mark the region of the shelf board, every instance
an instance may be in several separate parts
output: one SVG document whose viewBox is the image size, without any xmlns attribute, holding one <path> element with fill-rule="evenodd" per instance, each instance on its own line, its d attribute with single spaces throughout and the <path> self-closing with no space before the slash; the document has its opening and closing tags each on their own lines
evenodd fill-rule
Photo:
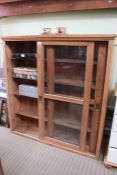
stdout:
<svg viewBox="0 0 117 175">
<path fill-rule="evenodd" d="M 54 122 L 55 124 L 67 127 L 75 129 L 80 129 L 81 128 L 80 125 L 80 121 L 76 120 L 73 121 L 73 120 L 66 118 L 61 118 L 63 119 L 57 118 L 55 118 Z"/>
<path fill-rule="evenodd" d="M 59 119 L 61 118 L 55 118 L 54 123 L 54 124 L 66 127 L 78 130 L 82 129 L 81 128 L 81 122 L 77 120 L 72 120 L 72 118 L 65 118 Z M 89 127 L 88 130 L 89 133 L 91 131 Z"/>
<path fill-rule="evenodd" d="M 54 60 L 56 61 L 54 62 L 58 62 L 62 63 L 60 62 L 65 63 L 75 63 L 82 64 L 86 64 L 86 60 L 84 60 L 72 59 L 58 58 Z M 95 62 L 94 60 L 94 64 L 97 64 L 96 60 Z"/>
<path fill-rule="evenodd" d="M 67 78 L 64 78 L 59 77 L 55 78 L 55 83 L 57 84 L 68 85 L 80 87 L 84 87 L 85 86 L 85 82 L 80 80 L 71 79 L 71 80 Z M 95 85 L 93 83 L 92 88 L 93 89 L 95 89 Z"/>
<path fill-rule="evenodd" d="M 24 95 L 19 94 L 18 90 L 14 92 L 14 95 L 19 96 L 30 98 L 37 100 L 38 98 L 33 97 Z"/>
<path fill-rule="evenodd" d="M 38 119 L 38 115 L 35 111 L 29 110 L 28 111 L 22 110 L 18 110 L 20 111 L 15 111 L 15 115 L 16 114 L 24 116 L 31 118 Z"/>
<path fill-rule="evenodd" d="M 35 127 L 30 127 L 32 128 L 26 127 L 25 127 L 21 126 L 23 127 L 18 127 L 13 130 L 14 133 L 26 136 L 28 137 L 28 136 L 32 138 L 37 140 L 39 137 L 39 130 L 37 126 L 37 128 Z"/>
<path fill-rule="evenodd" d="M 56 112 L 55 116 L 56 114 L 56 116 L 53 121 L 54 125 L 64 126 L 65 127 L 77 130 L 81 130 L 81 121 L 79 119 L 75 119 L 74 116 L 68 117 L 64 117 L 64 113 Z M 91 130 L 89 126 L 87 131 L 90 132 L 91 132 Z M 48 118 L 46 116 L 45 121 L 46 122 L 48 122 Z"/>
</svg>

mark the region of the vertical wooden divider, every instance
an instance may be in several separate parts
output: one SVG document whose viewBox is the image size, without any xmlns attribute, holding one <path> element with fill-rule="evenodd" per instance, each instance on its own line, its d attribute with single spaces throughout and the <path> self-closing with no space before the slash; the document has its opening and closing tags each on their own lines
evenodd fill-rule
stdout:
<svg viewBox="0 0 117 175">
<path fill-rule="evenodd" d="M 39 124 L 39 138 L 42 139 L 43 139 L 45 131 L 45 104 L 43 95 L 44 93 L 44 48 L 41 42 L 37 42 L 37 75 L 38 73 L 37 77 L 38 91 L 39 98 L 38 96 L 38 108 Z"/>
<path fill-rule="evenodd" d="M 91 128 L 90 145 L 89 144 L 90 148 L 90 151 L 94 153 L 95 153 L 96 149 L 96 145 L 97 141 L 98 130 L 100 115 L 101 110 L 102 96 L 104 83 L 105 71 L 106 66 L 107 48 L 105 44 L 101 43 L 99 46 L 98 53 L 98 58 L 97 69 L 96 82 L 95 93 L 94 106 L 92 120 Z"/>
<path fill-rule="evenodd" d="M 54 92 L 54 87 L 55 71 L 54 58 L 55 60 L 54 55 L 54 50 L 53 46 L 48 46 L 47 51 L 47 84 L 48 92 L 49 94 L 53 94 Z M 54 128 L 54 120 L 53 122 L 54 118 L 54 102 L 50 100 L 49 100 L 47 104 L 47 108 L 48 122 L 48 136 L 51 137 L 53 136 Z"/>
<path fill-rule="evenodd" d="M 87 50 L 86 65 L 85 80 L 84 95 L 83 111 L 82 112 L 81 127 L 80 142 L 80 147 L 81 151 L 85 151 L 86 147 L 86 145 L 87 132 L 88 124 L 89 112 L 90 102 L 91 94 L 92 78 L 93 68 L 94 52 L 94 42 L 89 42 L 87 46 Z"/>
<path fill-rule="evenodd" d="M 103 134 L 105 119 L 106 115 L 107 103 L 108 103 L 109 91 L 110 75 L 111 68 L 112 58 L 113 53 L 114 41 L 112 40 L 111 39 L 108 43 L 108 50 L 107 59 L 106 72 L 105 79 L 104 88 L 104 92 L 103 96 L 102 105 L 103 106 L 101 110 L 101 114 L 100 118 L 99 129 L 97 141 L 96 153 L 96 157 L 98 160 L 99 156 L 99 155 L 101 147 Z"/>
</svg>

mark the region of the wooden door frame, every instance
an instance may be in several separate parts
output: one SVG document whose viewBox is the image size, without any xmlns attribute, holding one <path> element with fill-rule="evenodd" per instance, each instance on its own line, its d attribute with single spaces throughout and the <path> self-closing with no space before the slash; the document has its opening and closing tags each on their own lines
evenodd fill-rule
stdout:
<svg viewBox="0 0 117 175">
<path fill-rule="evenodd" d="M 54 41 L 50 42 L 50 41 L 48 42 L 42 42 L 41 44 L 41 48 L 43 45 L 43 47 L 48 45 L 49 47 L 52 46 L 56 46 L 54 45 L 61 46 L 65 45 L 70 46 L 86 46 L 88 54 L 87 53 L 86 62 L 88 58 L 88 63 L 89 67 L 87 68 L 87 72 L 86 71 L 85 78 L 89 77 L 86 83 L 86 86 L 88 85 L 90 91 L 91 89 L 92 78 L 91 77 L 93 72 L 93 68 L 94 50 L 94 42 L 91 41 L 87 42 L 86 41 L 82 42 L 70 41 L 71 42 L 63 41 Z M 89 110 L 89 106 L 90 104 L 94 104 L 94 101 L 92 100 L 90 100 L 90 95 L 89 91 L 87 95 L 87 88 L 88 87 L 84 87 L 86 95 L 85 96 L 85 101 L 83 98 L 69 97 L 70 96 L 66 97 L 64 96 L 59 94 L 55 94 L 45 93 L 43 91 L 43 98 L 45 102 L 45 99 L 56 100 L 65 102 L 69 103 L 78 104 L 82 105 L 86 103 L 87 107 L 87 113 Z M 88 146 L 85 145 L 85 149 L 81 149 L 81 147 L 70 144 L 63 141 L 57 140 L 56 139 L 45 136 L 44 135 L 45 131 L 43 131 L 43 137 L 41 134 L 41 140 L 45 142 L 47 142 L 51 141 L 50 145 L 51 144 L 55 144 L 56 143 L 60 148 L 60 144 L 61 145 L 67 149 L 73 149 L 74 152 L 88 152 L 89 149 Z M 86 125 L 84 129 L 84 127 L 83 121 L 81 125 L 83 131 L 82 134 L 85 130 L 84 144 L 86 143 L 86 137 L 88 121 L 89 115 L 87 115 Z M 41 64 L 44 69 L 44 66 L 42 62 L 44 62 L 44 59 L 43 57 L 42 59 L 42 54 L 40 58 L 42 61 L 40 61 Z M 41 119 L 43 127 L 39 127 L 41 128 L 45 128 L 44 125 L 44 119 Z M 40 85 L 42 81 L 44 81 L 44 78 L 41 78 Z M 44 71 L 39 73 L 40 75 L 42 72 L 42 76 L 44 75 Z M 90 66 L 90 76 L 88 75 L 89 69 Z M 87 96 L 88 94 L 88 104 L 87 101 Z M 89 51 L 93 49 L 93 52 Z M 91 56 L 92 58 L 92 63 L 91 60 Z M 94 157 L 94 154 L 91 155 Z M 89 86 L 89 82 L 90 80 L 90 84 Z M 44 83 L 44 82 L 42 83 L 43 85 Z M 41 118 L 43 118 L 42 115 Z M 85 114 L 84 116 L 86 117 Z M 67 146 L 68 148 L 65 147 Z M 86 66 L 87 67 L 87 63 Z M 82 120 L 84 120 L 83 118 Z M 83 124 L 83 128 L 82 126 Z M 43 105 L 44 107 L 44 104 Z M 43 113 L 44 115 L 44 112 Z"/>
<path fill-rule="evenodd" d="M 93 74 L 93 70 L 94 54 L 94 42 L 92 42 L 88 45 L 87 50 L 86 66 L 85 70 L 86 68 L 85 77 L 85 81 L 84 94 L 84 98 L 83 109 L 82 113 L 81 126 L 80 144 L 81 150 L 84 151 L 85 151 L 86 147 L 87 131 L 88 126 L 89 112 L 90 103 L 91 93 L 92 80 Z"/>
<path fill-rule="evenodd" d="M 101 147 L 103 135 L 104 126 L 105 122 L 107 107 L 109 96 L 109 89 L 111 74 L 110 75 L 111 71 L 112 63 L 113 52 L 114 44 L 114 40 L 109 40 L 108 42 L 108 46 L 107 61 L 106 69 L 105 78 L 104 86 L 103 95 L 102 106 L 100 120 L 99 125 L 99 129 L 97 141 L 96 154 L 96 159 L 100 159 L 99 158 Z"/>
<path fill-rule="evenodd" d="M 89 148 L 90 146 L 90 151 L 94 153 L 96 152 L 96 149 L 97 139 L 93 139 L 96 138 L 97 138 L 97 136 L 99 128 L 99 124 L 101 111 L 102 103 L 103 91 L 105 76 L 106 69 L 107 57 L 107 43 L 99 43 L 98 48 L 97 63 L 96 80 L 95 90 L 94 101 L 94 105 L 92 118 L 91 127 L 90 143 Z"/>
</svg>

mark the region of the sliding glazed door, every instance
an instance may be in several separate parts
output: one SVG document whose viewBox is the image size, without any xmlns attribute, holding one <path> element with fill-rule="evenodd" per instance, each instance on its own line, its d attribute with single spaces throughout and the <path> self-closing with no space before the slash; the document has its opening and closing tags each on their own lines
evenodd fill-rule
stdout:
<svg viewBox="0 0 117 175">
<path fill-rule="evenodd" d="M 43 111 L 41 107 L 40 116 L 40 127 L 43 131 L 41 137 L 51 138 L 51 140 L 65 144 L 76 145 L 82 151 L 90 150 L 94 153 L 95 147 L 90 145 L 96 143 L 96 137 L 94 137 L 98 131 L 98 125 L 96 129 L 91 125 L 94 125 L 95 117 L 99 118 L 99 110 L 101 103 L 101 98 L 97 100 L 98 96 L 102 96 L 102 89 L 104 73 L 104 65 L 99 70 L 100 60 L 103 55 L 95 55 L 96 48 L 101 49 L 99 46 L 96 47 L 94 42 L 51 42 L 49 43 L 39 44 L 38 47 L 39 61 L 41 65 L 39 73 L 40 72 L 43 77 L 39 78 L 40 88 L 40 105 L 43 106 Z M 100 86 L 95 82 L 100 80 Z M 105 63 L 105 59 L 103 59 L 103 63 Z M 99 77 L 102 73 L 102 78 Z M 94 130 L 96 131 L 94 135 Z"/>
</svg>

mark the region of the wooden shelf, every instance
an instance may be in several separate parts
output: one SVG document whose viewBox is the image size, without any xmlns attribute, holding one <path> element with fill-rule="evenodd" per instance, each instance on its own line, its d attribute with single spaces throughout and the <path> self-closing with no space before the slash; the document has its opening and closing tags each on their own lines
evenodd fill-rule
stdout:
<svg viewBox="0 0 117 175">
<path fill-rule="evenodd" d="M 54 133 L 53 138 L 67 143 L 70 144 L 76 145 L 79 146 L 80 144 L 80 131 L 71 129 L 72 128 L 67 128 L 63 126 L 57 125 L 54 127 Z"/>
<path fill-rule="evenodd" d="M 37 100 L 37 98 L 29 96 L 19 94 L 18 90 L 14 92 L 14 96 L 15 95 L 20 97 L 21 96 L 34 99 Z"/>
<path fill-rule="evenodd" d="M 81 128 L 81 122 L 77 120 L 72 120 L 72 117 L 71 119 L 65 118 L 60 119 L 62 118 L 55 118 L 54 120 L 54 124 L 57 125 L 62 126 L 73 129 L 78 130 L 82 129 Z M 86 131 L 91 132 L 91 130 L 88 126 L 88 130 Z M 45 122 L 48 122 L 48 120 L 49 119 L 45 118 Z"/>
<path fill-rule="evenodd" d="M 29 110 L 27 111 L 23 110 L 19 110 L 14 113 L 20 115 L 25 116 L 31 118 L 38 119 L 38 115 L 35 111 Z"/>
<path fill-rule="evenodd" d="M 65 59 L 61 58 L 57 58 L 56 60 L 55 58 L 55 62 L 58 62 L 62 63 L 60 62 L 65 63 L 75 63 L 82 64 L 86 64 L 86 60 L 82 60 L 74 59 L 67 59 L 63 58 Z M 97 64 L 96 60 L 95 62 L 94 60 L 94 64 Z"/>
<path fill-rule="evenodd" d="M 39 137 L 39 131 L 38 127 L 29 127 L 31 128 L 27 127 L 25 127 L 21 126 L 23 127 L 18 127 L 13 130 L 13 132 L 17 133 L 18 134 L 24 135 L 25 136 L 29 136 L 30 138 L 30 135 L 32 139 L 33 138 L 37 140 Z"/>
<path fill-rule="evenodd" d="M 79 130 L 81 129 L 81 122 L 77 120 L 73 120 L 72 118 L 65 118 L 59 119 L 61 118 L 55 118 L 54 123 L 54 124 L 66 127 Z M 91 131 L 88 127 L 88 132 L 90 132 Z"/>
<path fill-rule="evenodd" d="M 62 78 L 60 77 L 58 78 L 59 77 L 55 78 L 55 83 L 57 84 L 68 85 L 80 87 L 84 87 L 85 86 L 85 82 L 80 80 L 71 79 L 71 80 L 67 78 Z M 95 85 L 93 83 L 92 88 L 93 89 L 95 89 Z"/>
</svg>

